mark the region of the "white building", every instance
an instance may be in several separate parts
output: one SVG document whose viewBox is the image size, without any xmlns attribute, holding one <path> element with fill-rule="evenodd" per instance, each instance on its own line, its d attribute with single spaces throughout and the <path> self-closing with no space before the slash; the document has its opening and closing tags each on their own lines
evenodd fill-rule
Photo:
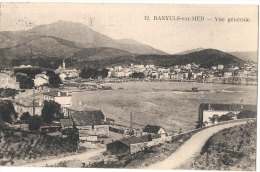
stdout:
<svg viewBox="0 0 260 172">
<path fill-rule="evenodd" d="M 35 74 L 34 85 L 35 87 L 45 85 L 43 84 L 48 84 L 49 82 L 49 77 L 47 75 L 43 74 L 37 74 L 36 76 Z"/>
<path fill-rule="evenodd" d="M 224 65 L 220 64 L 219 63 L 218 68 L 219 70 L 224 69 Z"/>
<path fill-rule="evenodd" d="M 11 74 L 4 72 L 0 72 L 0 88 L 8 88 L 15 89 L 19 89 L 19 82 L 16 82 L 16 77 Z"/>
<path fill-rule="evenodd" d="M 44 96 L 44 100 L 48 100 L 47 101 L 51 100 L 56 102 L 60 104 L 63 111 L 65 114 L 66 108 L 73 106 L 72 105 L 72 96 L 67 92 L 53 91 L 49 91 L 51 92 L 47 92 L 43 94 Z"/>
<path fill-rule="evenodd" d="M 58 74 L 63 74 L 60 76 L 61 80 L 63 80 L 67 77 L 68 78 L 74 78 L 79 77 L 79 71 L 75 69 L 66 69 L 66 65 L 64 59 L 63 62 L 62 66 L 59 66 L 59 68 L 55 70 L 55 73 Z"/>
<path fill-rule="evenodd" d="M 67 76 L 65 73 L 60 73 L 59 76 L 62 81 L 64 81 Z"/>
<path fill-rule="evenodd" d="M 213 71 L 214 70 L 217 70 L 217 66 L 212 66 Z"/>
</svg>

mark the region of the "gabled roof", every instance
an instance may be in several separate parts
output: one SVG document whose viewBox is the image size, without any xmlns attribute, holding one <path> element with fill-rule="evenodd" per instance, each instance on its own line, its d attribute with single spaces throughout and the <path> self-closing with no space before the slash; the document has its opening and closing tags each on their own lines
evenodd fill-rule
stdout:
<svg viewBox="0 0 260 172">
<path fill-rule="evenodd" d="M 162 127 L 161 126 L 153 125 L 146 125 L 145 129 L 142 131 L 148 133 L 153 133 L 157 134 Z"/>
<path fill-rule="evenodd" d="M 122 140 L 117 140 L 120 142 L 128 146 L 131 146 L 129 145 L 134 144 L 146 142 L 146 141 L 142 139 L 135 136 L 131 136 L 131 137 L 120 139 Z"/>
<path fill-rule="evenodd" d="M 243 103 L 243 107 L 241 110 L 241 104 L 216 104 L 206 103 L 202 103 L 204 104 L 200 104 L 199 109 L 204 110 L 208 110 L 210 108 L 211 110 L 220 111 L 234 111 L 238 110 L 236 111 L 246 110 L 257 111 L 257 106 L 255 105 L 246 104 L 244 105 Z"/>
<path fill-rule="evenodd" d="M 60 119 L 60 123 L 62 127 L 72 127 L 73 125 L 73 121 L 70 119 Z"/>
<path fill-rule="evenodd" d="M 91 110 L 87 111 L 71 111 L 71 115 L 72 119 L 74 122 L 76 126 L 80 126 L 97 125 L 101 125 L 104 120 L 104 115 L 101 110 Z"/>
</svg>

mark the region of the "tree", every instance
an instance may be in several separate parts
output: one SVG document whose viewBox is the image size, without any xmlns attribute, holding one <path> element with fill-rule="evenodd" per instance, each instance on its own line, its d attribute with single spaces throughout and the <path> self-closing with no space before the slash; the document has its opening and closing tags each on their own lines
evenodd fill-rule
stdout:
<svg viewBox="0 0 260 172">
<path fill-rule="evenodd" d="M 93 78 L 91 79 L 96 79 L 100 77 L 105 78 L 108 76 L 108 70 L 104 68 L 101 71 L 95 68 L 91 68 L 89 67 L 87 68 L 83 68 L 79 75 L 79 76 L 83 78 L 88 79 Z"/>
<path fill-rule="evenodd" d="M 30 119 L 31 117 L 30 113 L 29 112 L 25 112 L 21 115 L 20 120 L 25 120 L 25 121 Z"/>
<path fill-rule="evenodd" d="M 257 114 L 257 112 L 249 110 L 242 110 L 237 116 L 238 119 L 247 118 L 256 118 Z"/>
<path fill-rule="evenodd" d="M 221 115 L 218 119 L 219 122 L 224 121 L 232 120 L 232 117 L 227 114 L 223 115 Z"/>
<path fill-rule="evenodd" d="M 192 76 L 193 76 L 191 71 L 190 73 L 189 71 L 188 76 L 188 80 L 191 80 Z"/>
<path fill-rule="evenodd" d="M 145 77 L 145 74 L 142 72 L 135 72 L 132 74 L 132 78 L 139 78 L 140 79 Z"/>
<path fill-rule="evenodd" d="M 109 70 L 105 68 L 103 68 L 101 72 L 100 71 L 102 78 L 107 78 L 108 76 L 108 72 Z"/>
<path fill-rule="evenodd" d="M 59 84 L 62 84 L 62 81 L 59 76 L 60 75 L 55 75 L 57 74 L 50 76 L 49 78 L 49 82 L 50 86 L 57 88 L 61 85 Z"/>
<path fill-rule="evenodd" d="M 15 119 L 17 119 L 18 116 L 16 112 L 15 111 L 14 107 L 11 101 L 9 100 L 0 100 L 0 116 L 4 122 L 6 122 L 12 124 Z"/>
<path fill-rule="evenodd" d="M 21 89 L 32 89 L 34 87 L 34 83 L 33 79 L 27 76 L 22 75 L 18 75 L 16 76 L 18 83 L 19 81 L 19 85 Z"/>
<path fill-rule="evenodd" d="M 35 131 L 39 129 L 40 128 L 42 124 L 42 120 L 40 116 L 36 115 L 34 116 L 32 116 L 29 120 L 29 129 L 31 130 L 35 130 Z"/>
<path fill-rule="evenodd" d="M 44 101 L 44 106 L 42 110 L 42 114 L 41 116 L 43 120 L 43 122 L 48 124 L 52 122 L 53 119 L 59 119 L 61 118 L 63 114 L 61 112 L 61 105 L 59 103 L 52 101 Z"/>
</svg>

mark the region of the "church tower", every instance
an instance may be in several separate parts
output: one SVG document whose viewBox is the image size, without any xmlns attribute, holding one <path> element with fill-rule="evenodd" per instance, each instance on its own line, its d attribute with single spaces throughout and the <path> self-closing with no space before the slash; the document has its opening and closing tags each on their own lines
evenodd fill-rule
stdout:
<svg viewBox="0 0 260 172">
<path fill-rule="evenodd" d="M 65 71 L 65 60 L 63 58 L 63 62 L 62 67 Z"/>
</svg>

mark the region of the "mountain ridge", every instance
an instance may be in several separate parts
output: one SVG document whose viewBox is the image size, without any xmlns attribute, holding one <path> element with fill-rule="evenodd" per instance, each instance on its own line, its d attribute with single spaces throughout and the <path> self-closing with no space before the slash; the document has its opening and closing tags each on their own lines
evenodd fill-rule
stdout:
<svg viewBox="0 0 260 172">
<path fill-rule="evenodd" d="M 176 54 L 168 54 L 152 47 L 141 43 L 129 38 L 116 40 L 95 31 L 84 24 L 64 21 L 59 21 L 54 23 L 46 25 L 41 25 L 37 26 L 32 29 L 24 31 L 8 31 L 0 32 L 0 65 L 19 65 L 24 62 L 29 63 L 37 63 L 37 60 L 46 67 L 43 63 L 50 64 L 51 60 L 55 65 L 51 65 L 52 69 L 56 67 L 56 62 L 58 62 L 62 59 L 70 59 L 72 65 L 82 67 L 87 64 L 100 65 L 98 63 L 102 64 L 104 67 L 113 65 L 114 64 L 123 64 L 131 62 L 141 64 L 153 64 L 161 66 L 166 66 L 191 63 L 197 63 L 204 67 L 210 67 L 219 63 L 226 65 L 243 63 L 246 62 L 230 54 L 214 49 L 207 49 L 201 48 L 190 50 Z"/>
</svg>

